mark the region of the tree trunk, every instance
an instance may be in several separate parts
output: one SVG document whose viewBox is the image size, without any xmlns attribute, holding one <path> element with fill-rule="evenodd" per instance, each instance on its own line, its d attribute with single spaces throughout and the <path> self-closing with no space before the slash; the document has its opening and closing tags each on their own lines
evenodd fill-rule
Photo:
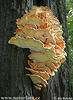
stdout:
<svg viewBox="0 0 73 100">
<path fill-rule="evenodd" d="M 25 9 L 27 10 L 31 9 L 33 3 L 32 0 L 1 0 L 0 3 L 0 14 L 1 12 L 0 27 L 1 28 L 0 31 L 1 31 L 0 34 L 0 81 L 1 79 L 0 88 L 0 96 L 12 96 L 10 97 L 17 96 L 15 97 L 19 96 L 23 97 L 27 96 L 31 96 L 32 98 L 32 87 L 30 78 L 26 76 L 26 73 L 29 73 L 29 71 L 25 70 L 24 66 L 27 66 L 28 68 L 27 62 L 28 58 L 26 57 L 29 55 L 29 51 L 30 50 L 26 49 L 19 48 L 13 45 L 9 45 L 8 42 L 8 41 L 13 35 L 15 28 L 16 30 L 16 25 L 15 23 L 17 18 L 21 17 L 25 13 Z"/>
<path fill-rule="evenodd" d="M 65 97 L 70 97 L 72 96 L 71 83 L 71 73 L 69 61 L 68 43 L 67 25 L 66 16 L 65 0 L 1 0 L 0 3 L 0 16 L 1 14 L 0 21 L 1 21 L 0 24 L 0 44 L 0 81 L 1 79 L 0 86 L 0 97 L 10 96 L 13 97 L 13 96 L 18 97 L 29 97 L 36 96 L 34 97 L 39 97 L 41 98 L 37 100 L 57 100 L 59 96 L 60 97 L 62 98 Z M 15 23 L 16 19 L 22 16 L 25 12 L 25 10 L 29 11 L 33 5 L 41 6 L 39 5 L 47 6 L 51 9 L 54 15 L 58 18 L 60 22 L 63 27 L 63 34 L 66 44 L 66 51 L 68 56 L 67 57 L 65 62 L 58 70 L 58 71 L 54 77 L 50 77 L 49 82 L 48 80 L 49 86 L 48 84 L 47 88 L 42 88 L 42 90 L 40 91 L 36 90 L 34 87 L 33 83 L 32 83 L 30 78 L 26 76 L 26 73 L 30 73 L 29 71 L 25 70 L 24 66 L 25 67 L 29 67 L 27 63 L 28 59 L 29 51 L 29 49 L 23 49 L 13 45 L 9 45 L 8 42 L 8 41 L 13 35 L 15 28 L 16 30 L 16 25 Z M 32 100 L 31 98 L 30 100 Z"/>
</svg>

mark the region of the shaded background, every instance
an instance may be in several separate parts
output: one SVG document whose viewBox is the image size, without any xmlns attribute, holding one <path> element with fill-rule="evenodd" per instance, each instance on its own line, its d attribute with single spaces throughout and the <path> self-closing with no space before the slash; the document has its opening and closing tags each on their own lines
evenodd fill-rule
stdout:
<svg viewBox="0 0 73 100">
<path fill-rule="evenodd" d="M 9 97 L 9 96 L 13 97 L 13 96 L 17 97 L 21 96 L 19 97 L 31 96 L 40 97 L 40 100 L 57 100 L 58 97 L 72 97 L 72 93 L 71 78 L 71 71 L 69 58 L 68 43 L 67 23 L 66 17 L 66 13 L 65 0 L 1 0 L 0 3 L 0 97 L 5 97 L 5 96 Z M 66 46 L 65 50 L 67 53 L 67 55 L 66 60 L 58 70 L 58 71 L 54 77 L 50 77 L 50 78 L 48 81 L 49 85 L 45 88 L 43 87 L 41 91 L 35 89 L 33 84 L 30 78 L 26 76 L 26 73 L 30 73 L 29 71 L 25 70 L 25 67 L 29 67 L 27 61 L 28 61 L 28 57 L 26 57 L 30 54 L 29 49 L 23 49 L 13 45 L 9 45 L 8 42 L 9 39 L 13 36 L 14 36 L 13 34 L 16 29 L 16 25 L 15 23 L 17 18 L 20 18 L 25 12 L 25 10 L 29 11 L 32 7 L 34 5 L 41 6 L 39 5 L 47 6 L 51 9 L 53 13 L 59 20 L 63 28 L 63 36 L 65 40 L 66 44 Z M 53 98 L 56 97 L 55 99 Z"/>
</svg>

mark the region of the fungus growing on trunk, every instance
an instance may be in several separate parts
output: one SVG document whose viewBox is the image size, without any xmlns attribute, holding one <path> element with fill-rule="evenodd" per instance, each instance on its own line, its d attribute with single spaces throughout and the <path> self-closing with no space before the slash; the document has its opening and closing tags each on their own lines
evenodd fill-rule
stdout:
<svg viewBox="0 0 73 100">
<path fill-rule="evenodd" d="M 27 74 L 28 77 L 29 75 L 31 79 L 35 85 L 35 89 L 36 88 L 40 90 L 41 90 L 41 87 L 48 85 L 47 81 L 50 77 L 50 75 L 53 76 L 56 74 L 54 73 L 58 71 L 57 70 L 65 60 L 65 58 L 66 54 L 64 50 L 65 46 L 65 42 L 63 41 L 62 32 L 63 34 L 62 27 L 59 21 L 53 14 L 49 8 L 47 7 L 39 6 L 41 7 L 33 6 L 29 13 L 24 14 L 24 16 L 20 19 L 18 18 L 16 22 L 18 28 L 17 28 L 15 33 L 14 31 L 15 36 L 10 39 L 8 43 L 11 44 L 13 44 L 19 47 L 24 48 L 29 48 L 31 53 L 28 57 L 29 57 L 30 61 L 29 59 L 28 63 L 30 66 L 30 68 L 24 68 L 31 71 L 31 74 Z"/>
</svg>

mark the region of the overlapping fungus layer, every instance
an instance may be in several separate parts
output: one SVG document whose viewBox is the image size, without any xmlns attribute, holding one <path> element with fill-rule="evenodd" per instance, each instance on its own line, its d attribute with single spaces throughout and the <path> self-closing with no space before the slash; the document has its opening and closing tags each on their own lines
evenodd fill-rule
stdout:
<svg viewBox="0 0 73 100">
<path fill-rule="evenodd" d="M 51 10 L 47 7 L 39 6 L 41 7 L 33 6 L 29 13 L 24 14 L 24 16 L 20 19 L 18 18 L 16 22 L 18 28 L 17 28 L 15 33 L 14 31 L 15 36 L 10 39 L 9 42 L 11 44 L 17 45 L 19 47 L 25 48 L 29 48 L 31 53 L 28 57 L 29 57 L 30 61 L 29 59 L 28 63 L 30 66 L 30 68 L 28 68 L 26 67 L 27 70 L 31 71 L 31 74 L 27 74 L 31 79 L 35 85 L 36 88 L 40 90 L 41 90 L 41 87 L 48 85 L 47 81 L 50 77 L 50 75 L 53 76 L 56 74 L 53 72 L 57 71 L 57 70 L 65 60 L 65 58 L 66 54 L 64 50 L 65 46 L 65 42 L 63 41 L 62 32 L 63 34 L 62 27 L 60 24 L 58 19 L 52 14 Z"/>
</svg>

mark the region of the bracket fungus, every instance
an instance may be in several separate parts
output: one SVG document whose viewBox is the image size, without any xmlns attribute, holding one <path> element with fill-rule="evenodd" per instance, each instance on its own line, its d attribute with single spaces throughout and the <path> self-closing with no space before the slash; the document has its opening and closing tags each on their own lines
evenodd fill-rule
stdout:
<svg viewBox="0 0 73 100">
<path fill-rule="evenodd" d="M 29 48 L 31 53 L 28 57 L 29 57 L 28 63 L 30 66 L 30 68 L 24 67 L 28 70 L 31 71 L 31 74 L 27 74 L 28 77 L 29 75 L 31 79 L 35 85 L 35 89 L 36 88 L 40 90 L 41 90 L 41 87 L 48 85 L 47 80 L 51 77 L 49 76 L 54 76 L 57 71 L 57 70 L 65 60 L 66 52 L 64 50 L 65 46 L 65 42 L 63 41 L 62 32 L 63 34 L 62 27 L 59 21 L 53 14 L 49 8 L 47 7 L 39 6 L 41 7 L 33 6 L 31 10 L 22 17 L 21 18 L 21 19 L 18 18 L 16 22 L 18 28 L 17 28 L 15 33 L 14 31 L 15 36 L 10 39 L 8 43 L 11 44 L 13 44 L 19 47 L 24 48 Z"/>
</svg>

